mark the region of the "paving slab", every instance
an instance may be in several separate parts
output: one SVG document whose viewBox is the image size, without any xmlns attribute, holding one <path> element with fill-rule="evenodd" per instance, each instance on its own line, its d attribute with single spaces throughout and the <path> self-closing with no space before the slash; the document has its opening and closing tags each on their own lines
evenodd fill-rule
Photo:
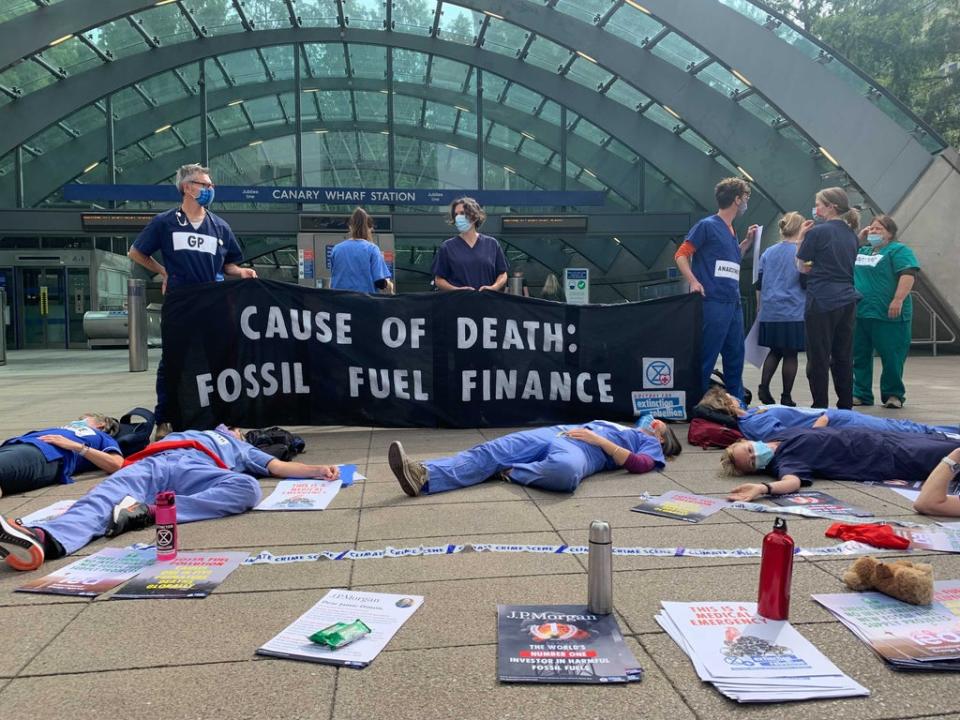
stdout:
<svg viewBox="0 0 960 720">
<path fill-rule="evenodd" d="M 13 677 L 70 625 L 85 608 L 86 604 L 59 604 L 53 605 L 11 607 L 0 607 L 0 627 L 4 628 L 3 639 L 4 651 L 0 656 L 0 677 Z"/>
<path fill-rule="evenodd" d="M 550 496 L 538 497 L 534 500 L 554 527 L 559 530 L 575 530 L 587 528 L 592 520 L 598 519 L 607 520 L 614 528 L 633 527 L 657 527 L 673 525 L 687 525 L 685 521 L 634 512 L 630 509 L 639 503 L 638 498 L 632 497 L 582 497 L 577 494 L 571 496 L 555 494 Z M 736 518 L 722 511 L 701 522 L 699 526 L 737 522 Z"/>
<path fill-rule="evenodd" d="M 364 509 L 360 518 L 359 540 L 414 538 L 421 537 L 447 538 L 452 542 L 464 534 L 492 534 L 548 530 L 552 529 L 535 504 L 530 501 L 518 502 L 468 502 L 439 505 L 390 507 Z"/>
<path fill-rule="evenodd" d="M 636 499 L 644 493 L 658 495 L 669 490 L 683 489 L 668 476 L 655 472 L 638 475 L 619 470 L 611 472 L 598 474 L 585 479 L 576 490 L 574 496 L 580 498 L 609 497 L 627 497 Z M 534 499 L 554 500 L 565 495 L 531 488 L 527 488 L 528 495 Z"/>
<path fill-rule="evenodd" d="M 317 512 L 269 512 L 253 511 L 240 515 L 181 526 L 179 532 L 184 549 L 205 549 L 214 548 L 272 546 L 300 546 L 305 542 L 328 543 L 352 543 L 356 538 L 356 530 L 361 511 L 355 509 L 330 509 Z"/>
<path fill-rule="evenodd" d="M 398 482 L 388 483 L 370 483 L 363 498 L 364 508 L 377 507 L 411 507 L 427 505 L 474 502 L 506 502 L 529 501 L 530 497 L 523 487 L 499 480 L 485 482 L 474 486 L 454 491 L 423 495 L 411 498 L 404 493 Z"/>
<path fill-rule="evenodd" d="M 643 682 L 620 686 L 499 683 L 496 679 L 496 646 L 492 645 L 443 649 L 386 652 L 363 672 L 340 672 L 337 685 L 334 720 L 367 720 L 371 718 L 406 717 L 422 720 L 461 720 L 467 716 L 476 720 L 526 720 L 568 717 L 589 718 L 626 718 L 639 716 L 653 720 L 681 720 L 694 717 L 680 696 L 643 650 L 632 640 L 627 641 L 645 671 Z"/>
</svg>

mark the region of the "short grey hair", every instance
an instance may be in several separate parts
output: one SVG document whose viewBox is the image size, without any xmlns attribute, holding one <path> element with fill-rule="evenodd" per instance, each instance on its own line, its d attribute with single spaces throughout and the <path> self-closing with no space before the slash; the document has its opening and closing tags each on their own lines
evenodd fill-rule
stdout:
<svg viewBox="0 0 960 720">
<path fill-rule="evenodd" d="M 182 185 L 193 178 L 198 175 L 205 174 L 209 175 L 210 171 L 208 168 L 196 163 L 182 165 L 177 171 L 175 178 L 175 184 L 178 190 L 183 193 Z"/>
</svg>

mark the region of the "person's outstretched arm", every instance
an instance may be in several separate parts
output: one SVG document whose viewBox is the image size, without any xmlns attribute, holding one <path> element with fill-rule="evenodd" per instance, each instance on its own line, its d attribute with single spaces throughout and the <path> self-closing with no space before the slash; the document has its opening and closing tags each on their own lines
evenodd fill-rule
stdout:
<svg viewBox="0 0 960 720">
<path fill-rule="evenodd" d="M 946 461 L 941 461 L 933 469 L 923 484 L 920 493 L 913 506 L 915 511 L 921 514 L 948 516 L 960 516 L 960 497 L 947 495 L 947 488 L 956 475 L 954 470 Z M 949 459 L 956 463 L 960 463 L 960 447 L 950 452 L 945 459 Z"/>
<path fill-rule="evenodd" d="M 41 436 L 37 439 L 65 450 L 79 454 L 98 468 L 108 473 L 113 473 L 120 469 L 123 463 L 123 457 L 118 453 L 110 453 L 95 449 L 83 443 L 69 439 L 63 436 L 50 434 Z"/>
<path fill-rule="evenodd" d="M 274 459 L 267 464 L 267 469 L 272 477 L 283 478 L 317 478 L 327 480 L 336 480 L 339 476 L 339 468 L 334 465 L 312 465 L 296 462 L 290 462 Z"/>
<path fill-rule="evenodd" d="M 765 495 L 781 495 L 798 491 L 801 486 L 801 478 L 795 475 L 786 475 L 776 481 L 765 483 L 745 483 L 733 488 L 726 500 L 748 502 Z"/>
<path fill-rule="evenodd" d="M 650 456 L 640 453 L 634 453 L 586 428 L 575 428 L 564 433 L 567 437 L 597 446 L 610 456 L 618 467 L 623 467 L 632 473 L 638 474 L 650 471 L 656 466 L 655 460 Z"/>
</svg>

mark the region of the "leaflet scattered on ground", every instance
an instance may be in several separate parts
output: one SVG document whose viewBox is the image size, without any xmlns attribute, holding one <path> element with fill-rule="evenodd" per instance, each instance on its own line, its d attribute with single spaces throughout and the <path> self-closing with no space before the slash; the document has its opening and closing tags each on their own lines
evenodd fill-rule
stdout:
<svg viewBox="0 0 960 720">
<path fill-rule="evenodd" d="M 625 643 L 614 615 L 599 616 L 591 613 L 582 605 L 535 606 L 529 605 L 498 605 L 498 679 L 505 682 L 574 683 L 622 683 L 642 680 L 642 668 Z"/>
<path fill-rule="evenodd" d="M 701 521 L 730 505 L 728 501 L 722 499 L 699 495 L 682 491 L 670 490 L 658 497 L 651 497 L 638 506 L 632 507 L 632 511 L 694 523 Z"/>
<path fill-rule="evenodd" d="M 774 496 L 770 498 L 775 505 L 785 507 L 803 507 L 810 508 L 818 512 L 831 515 L 845 515 L 857 517 L 873 517 L 874 513 L 847 503 L 826 493 L 815 491 L 807 491 Z"/>
<path fill-rule="evenodd" d="M 861 640 L 896 669 L 928 671 L 960 670 L 960 634 L 956 631 L 960 614 L 960 580 L 935 581 L 934 602 L 928 606 L 911 605 L 877 592 L 846 593 L 813 595 L 812 598 L 832 613 Z"/>
<path fill-rule="evenodd" d="M 218 553 L 180 552 L 174 560 L 157 563 L 145 568 L 135 577 L 110 598 L 112 599 L 161 599 L 204 598 L 219 586 L 227 576 L 249 556 L 247 552 L 227 551 Z"/>
<path fill-rule="evenodd" d="M 869 691 L 848 677 L 786 621 L 771 621 L 756 615 L 756 603 L 722 602 L 661 602 L 662 610 L 656 617 L 658 623 L 688 656 L 701 680 L 712 683 L 722 694 L 739 702 L 771 702 L 868 695 Z"/>
<path fill-rule="evenodd" d="M 913 502 L 915 502 L 919 496 L 923 481 L 887 480 L 885 481 L 870 482 L 864 483 L 870 485 L 879 485 L 888 488 L 899 495 Z M 960 494 L 960 479 L 954 479 L 949 484 L 947 490 L 947 495 L 956 495 Z"/>
<path fill-rule="evenodd" d="M 155 562 L 156 553 L 153 547 L 147 548 L 105 548 L 92 555 L 80 559 L 41 578 L 36 579 L 15 589 L 24 592 L 92 597 L 98 595 L 118 586 Z"/>
<path fill-rule="evenodd" d="M 896 530 L 897 534 L 911 541 L 910 550 L 924 549 L 942 552 L 960 553 L 960 530 L 944 527 L 930 526 L 923 528 L 901 528 Z"/>
<path fill-rule="evenodd" d="M 34 526 L 54 519 L 60 516 L 68 510 L 76 501 L 68 499 L 58 501 L 48 506 L 20 518 L 21 524 L 26 527 Z"/>
<path fill-rule="evenodd" d="M 302 510 L 325 510 L 341 488 L 341 480 L 328 481 L 318 480 L 297 479 L 279 481 L 273 492 L 253 509 L 264 511 L 268 510 L 279 511 Z"/>
<path fill-rule="evenodd" d="M 389 594 L 333 589 L 298 619 L 257 650 L 257 654 L 357 668 L 365 668 L 371 663 L 403 625 L 423 603 L 423 596 Z M 336 650 L 311 642 L 309 636 L 337 622 L 352 622 L 359 618 L 372 632 L 350 644 Z"/>
</svg>

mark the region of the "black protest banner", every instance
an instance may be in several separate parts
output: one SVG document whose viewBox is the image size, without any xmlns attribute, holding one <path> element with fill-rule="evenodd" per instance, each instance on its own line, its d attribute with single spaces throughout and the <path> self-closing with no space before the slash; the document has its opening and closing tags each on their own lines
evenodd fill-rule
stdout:
<svg viewBox="0 0 960 720">
<path fill-rule="evenodd" d="M 163 308 L 163 347 L 170 417 L 175 427 L 212 427 L 221 422 L 250 427 L 278 424 L 484 427 L 578 422 L 600 418 L 629 419 L 648 409 L 660 417 L 681 419 L 698 399 L 702 300 L 697 294 L 610 306 L 577 306 L 487 292 L 457 292 L 386 296 L 311 289 L 273 281 L 245 280 L 191 287 L 169 293 Z"/>
</svg>

